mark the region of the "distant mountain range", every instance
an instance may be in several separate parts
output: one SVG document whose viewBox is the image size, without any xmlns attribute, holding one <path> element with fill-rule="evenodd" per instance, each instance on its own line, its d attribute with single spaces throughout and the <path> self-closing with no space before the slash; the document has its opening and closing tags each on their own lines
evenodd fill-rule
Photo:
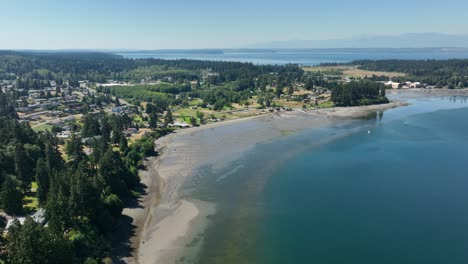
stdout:
<svg viewBox="0 0 468 264">
<path fill-rule="evenodd" d="M 347 38 L 323 40 L 298 40 L 280 41 L 254 44 L 246 47 L 247 48 L 278 49 L 316 48 L 416 48 L 441 47 L 468 48 L 468 35 L 447 34 L 439 33 L 409 33 L 407 34 L 389 36 L 364 36 Z"/>
<path fill-rule="evenodd" d="M 289 52 L 292 53 L 309 53 L 307 52 L 320 53 L 338 52 L 347 53 L 354 53 L 358 52 L 365 53 L 464 53 L 468 52 L 468 48 L 450 47 L 434 47 L 430 48 L 274 48 L 266 49 L 254 48 L 232 49 L 202 49 L 192 50 L 188 49 L 156 50 L 110 50 L 100 51 L 103 52 L 118 54 L 168 54 L 211 55 L 231 54 L 240 53 L 245 54 L 247 53 L 260 54 Z"/>
</svg>

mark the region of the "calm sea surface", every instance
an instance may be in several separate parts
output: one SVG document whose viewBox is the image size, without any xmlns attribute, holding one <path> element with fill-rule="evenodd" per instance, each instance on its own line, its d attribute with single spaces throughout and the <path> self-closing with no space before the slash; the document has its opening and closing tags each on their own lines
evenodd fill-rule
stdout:
<svg viewBox="0 0 468 264">
<path fill-rule="evenodd" d="M 251 62 L 255 64 L 285 64 L 290 63 L 306 65 L 317 65 L 324 62 L 341 62 L 341 63 L 365 59 L 379 60 L 384 59 L 437 59 L 468 58 L 468 51 L 452 52 L 437 50 L 439 51 L 430 51 L 423 49 L 417 49 L 410 52 L 406 50 L 396 50 L 390 51 L 367 49 L 350 50 L 346 49 L 339 50 L 327 49 L 317 49 L 315 50 L 278 50 L 274 52 L 263 52 L 259 51 L 255 52 L 239 52 L 225 51 L 221 54 L 204 54 L 185 52 L 172 52 L 168 53 L 160 52 L 124 52 L 116 54 L 129 58 L 149 58 L 172 59 L 220 60 L 229 61 Z"/>
<path fill-rule="evenodd" d="M 345 264 L 408 263 L 468 263 L 468 105 L 466 98 L 458 97 L 426 99 L 410 99 L 412 105 L 370 115 L 368 119 L 343 122 L 330 127 L 308 130 L 292 135 L 285 136 L 274 142 L 258 145 L 240 160 L 226 166 L 225 172 L 229 172 L 226 177 L 220 177 L 220 172 L 214 172 L 207 166 L 200 171 L 208 176 L 194 196 L 219 203 L 219 210 L 205 236 L 205 243 L 198 263 L 341 263 Z"/>
</svg>

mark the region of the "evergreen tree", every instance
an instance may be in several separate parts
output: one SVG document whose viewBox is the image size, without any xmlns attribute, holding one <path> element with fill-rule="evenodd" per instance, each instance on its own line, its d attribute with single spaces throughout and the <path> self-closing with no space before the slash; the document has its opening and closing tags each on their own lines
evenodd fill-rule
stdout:
<svg viewBox="0 0 468 264">
<path fill-rule="evenodd" d="M 197 111 L 196 114 L 197 118 L 201 121 L 199 122 L 203 124 L 205 123 L 204 114 L 203 112 Z"/>
<path fill-rule="evenodd" d="M 196 120 L 195 117 L 191 116 L 190 118 L 190 122 L 193 126 L 197 126 L 198 125 Z"/>
<path fill-rule="evenodd" d="M 115 193 L 121 195 L 125 193 L 124 183 L 121 181 L 119 171 L 120 165 L 119 163 L 120 157 L 109 148 L 102 157 L 100 161 L 99 168 L 98 172 L 102 180 L 103 185 L 104 183 L 103 189 L 105 193 Z"/>
<path fill-rule="evenodd" d="M 110 213 L 114 218 L 118 218 L 121 214 L 123 210 L 124 207 L 122 202 L 118 196 L 114 194 L 110 194 L 105 200 L 105 203 Z"/>
<path fill-rule="evenodd" d="M 174 122 L 173 120 L 172 113 L 169 107 L 168 109 L 165 116 L 164 117 L 164 126 L 167 127 L 168 127 L 168 125 L 173 123 Z"/>
<path fill-rule="evenodd" d="M 0 200 L 3 210 L 8 214 L 18 214 L 22 212 L 22 194 L 18 187 L 16 181 L 10 176 L 6 175 L 4 180 L 2 186 L 0 194 Z"/>
<path fill-rule="evenodd" d="M 155 106 L 152 104 L 148 103 L 146 106 L 145 112 L 148 114 L 152 114 L 150 113 L 155 112 Z"/>
<path fill-rule="evenodd" d="M 36 168 L 36 172 L 37 192 L 37 197 L 39 201 L 40 204 L 44 204 L 46 202 L 48 190 L 49 190 L 49 173 L 50 173 L 48 169 L 46 160 L 44 158 L 40 158 L 37 162 Z"/>
<path fill-rule="evenodd" d="M 17 177 L 20 181 L 21 188 L 22 188 L 24 192 L 25 192 L 29 191 L 31 182 L 32 180 L 31 173 L 32 175 L 32 170 L 28 169 L 29 167 L 28 161 L 24 148 L 22 144 L 17 144 L 15 151 L 15 167 L 17 175 Z"/>
<path fill-rule="evenodd" d="M 314 82 L 313 78 L 309 78 L 309 80 L 308 78 L 305 84 L 305 89 L 309 91 L 313 89 L 314 87 Z"/>
<path fill-rule="evenodd" d="M 63 160 L 62 159 L 58 150 L 57 146 L 52 143 L 50 142 L 52 141 L 46 141 L 45 148 L 45 157 L 48 170 L 51 172 L 54 170 L 58 170 L 61 169 Z"/>
<path fill-rule="evenodd" d="M 93 218 L 96 214 L 98 209 L 99 203 L 99 193 L 90 178 L 87 174 L 84 167 L 87 166 L 83 163 L 82 163 L 76 173 L 72 173 L 70 180 L 70 196 L 68 201 L 71 215 L 76 218 L 79 216 L 85 216 Z"/>
<path fill-rule="evenodd" d="M 27 217 L 23 225 L 20 225 L 18 221 L 10 228 L 6 243 L 7 263 L 22 264 L 35 264 L 39 263 L 48 264 L 54 264 L 73 263 L 73 251 L 70 242 L 63 238 L 62 235 L 55 235 L 51 233 L 45 228 L 34 221 L 31 217 Z"/>
<path fill-rule="evenodd" d="M 96 136 L 100 134 L 101 133 L 100 129 L 100 125 L 98 121 L 93 114 L 89 114 L 85 116 L 83 120 L 82 135 L 84 138 Z"/>
<path fill-rule="evenodd" d="M 12 101 L 11 97 L 3 93 L 2 89 L 0 89 L 0 117 L 3 117 L 17 119 L 18 117 L 17 113 L 15 109 L 15 105 L 13 99 Z"/>
<path fill-rule="evenodd" d="M 51 231 L 55 234 L 63 234 L 71 225 L 71 216 L 69 208 L 69 194 L 66 189 L 65 183 L 63 178 L 67 178 L 62 171 L 60 174 L 55 174 L 51 179 L 51 181 L 49 193 L 46 206 L 46 216 L 48 220 L 48 224 Z"/>
<path fill-rule="evenodd" d="M 156 129 L 157 128 L 158 116 L 156 112 L 152 112 L 150 113 L 149 122 L 149 127 L 153 129 Z"/>
<path fill-rule="evenodd" d="M 70 139 L 67 143 L 65 147 L 65 151 L 68 156 L 72 159 L 81 159 L 84 154 L 83 151 L 83 146 L 80 138 L 78 137 L 74 134 L 73 133 Z"/>
<path fill-rule="evenodd" d="M 125 136 L 121 130 L 119 129 L 115 130 L 112 131 L 112 135 L 111 142 L 114 144 L 119 144 L 122 137 L 122 136 L 126 137 Z"/>
<path fill-rule="evenodd" d="M 108 142 L 110 142 L 110 138 L 112 129 L 111 125 L 110 125 L 108 117 L 103 112 L 102 114 L 103 116 L 101 120 L 101 134 L 104 140 Z"/>
<path fill-rule="evenodd" d="M 128 149 L 128 144 L 127 139 L 123 133 L 120 133 L 119 148 L 119 149 L 122 153 L 126 153 Z"/>
</svg>

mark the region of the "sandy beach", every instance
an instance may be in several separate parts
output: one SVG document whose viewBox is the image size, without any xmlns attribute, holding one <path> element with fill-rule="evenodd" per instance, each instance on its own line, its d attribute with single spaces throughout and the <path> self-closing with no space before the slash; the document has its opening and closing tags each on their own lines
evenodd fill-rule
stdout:
<svg viewBox="0 0 468 264">
<path fill-rule="evenodd" d="M 307 111 L 297 110 L 289 112 L 273 113 L 261 116 L 210 124 L 199 127 L 181 130 L 157 140 L 156 147 L 161 156 L 148 159 L 147 164 L 147 170 L 141 172 L 142 183 L 147 187 L 147 194 L 142 197 L 138 208 L 124 209 L 124 215 L 131 217 L 136 228 L 135 235 L 130 241 L 134 250 L 133 257 L 123 259 L 127 263 L 140 263 L 144 264 L 163 263 L 192 263 L 196 261 L 198 251 L 203 243 L 203 232 L 209 223 L 211 217 L 216 211 L 216 204 L 193 199 L 189 195 L 191 190 L 196 184 L 200 175 L 194 172 L 203 165 L 221 166 L 237 159 L 256 144 L 273 140 L 280 137 L 306 129 L 328 125 L 344 119 L 361 117 L 376 111 L 407 105 L 405 101 L 395 101 L 388 104 L 358 107 L 344 107 Z M 420 93 L 414 91 L 410 93 Z"/>
</svg>

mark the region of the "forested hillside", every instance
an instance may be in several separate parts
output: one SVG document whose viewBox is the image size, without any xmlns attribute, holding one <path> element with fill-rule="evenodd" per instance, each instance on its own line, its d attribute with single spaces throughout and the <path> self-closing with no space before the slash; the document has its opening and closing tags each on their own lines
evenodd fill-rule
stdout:
<svg viewBox="0 0 468 264">
<path fill-rule="evenodd" d="M 154 154 L 153 138 L 166 132 L 162 129 L 128 145 L 126 137 L 120 132 L 131 124 L 124 116 L 111 115 L 103 113 L 85 115 L 82 129 L 67 142 L 63 151 L 59 149 L 60 140 L 49 132 L 35 133 L 28 124 L 19 122 L 10 95 L 0 92 L 0 208 L 6 213 L 13 216 L 28 215 L 32 209 L 25 205 L 30 198 L 38 204 L 34 206 L 45 209 L 46 222 L 42 224 L 28 216 L 22 226 L 18 221 L 9 228 L 5 241 L 0 241 L 0 257 L 8 263 L 100 263 L 101 259 L 109 256 L 111 235 L 121 214 L 125 201 L 133 198 L 139 184 L 138 170 L 143 157 Z M 83 150 L 85 146 L 93 151 L 87 156 Z M 83 138 L 93 139 L 83 144 Z M 47 227 L 42 226 L 47 223 Z"/>
<path fill-rule="evenodd" d="M 157 79 L 165 77 L 171 77 L 177 80 L 193 80 L 201 77 L 202 73 L 208 75 L 212 84 L 248 79 L 273 72 L 287 75 L 301 73 L 301 68 L 294 66 L 254 65 L 249 63 L 213 61 L 185 60 L 140 59 L 136 60 L 124 58 L 113 54 L 84 52 L 78 53 L 45 53 L 36 52 L 32 53 L 8 51 L 0 51 L 0 79 L 20 78 L 25 79 L 50 80 L 60 79 L 65 80 L 86 80 L 100 82 L 104 82 L 109 79 L 123 81 L 139 81 L 144 78 Z M 216 73 L 210 75 L 210 72 Z"/>
</svg>

